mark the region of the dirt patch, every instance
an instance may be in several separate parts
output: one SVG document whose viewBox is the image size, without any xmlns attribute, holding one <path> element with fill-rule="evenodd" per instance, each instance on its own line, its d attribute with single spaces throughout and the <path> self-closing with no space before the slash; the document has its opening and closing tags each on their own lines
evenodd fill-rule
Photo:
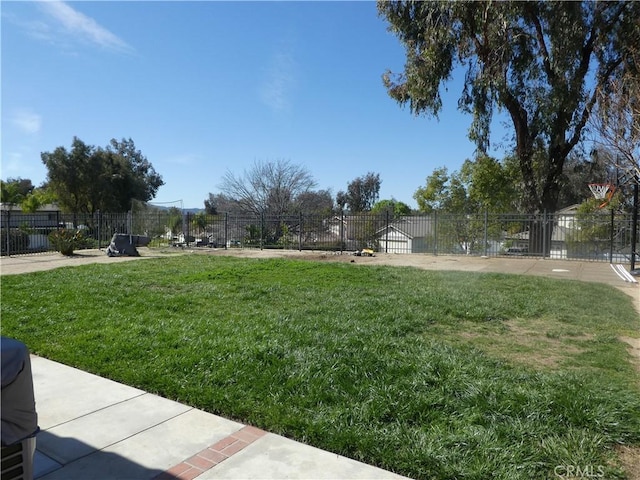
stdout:
<svg viewBox="0 0 640 480">
<path fill-rule="evenodd" d="M 640 338 L 622 337 L 620 337 L 620 340 L 630 345 L 635 356 L 640 356 Z"/>
<path fill-rule="evenodd" d="M 640 372 L 640 338 L 624 337 L 619 337 L 620 340 L 624 342 L 630 346 L 629 352 L 633 356 L 636 367 Z"/>
<path fill-rule="evenodd" d="M 629 480 L 640 480 L 640 447 L 634 446 L 619 446 L 621 445 L 615 447 L 616 452 L 621 463 Z"/>
<path fill-rule="evenodd" d="M 508 340 L 526 349 L 526 354 L 519 356 L 516 348 L 513 360 L 529 365 L 533 364 L 545 367 L 555 368 L 560 366 L 560 364 L 570 356 L 580 353 L 582 351 L 577 345 L 569 345 L 561 340 L 567 336 L 560 336 L 554 337 L 547 334 L 545 325 L 540 329 L 535 330 L 528 326 L 522 325 L 515 321 L 505 322 L 509 329 Z M 571 336 L 572 339 L 581 340 L 589 340 L 589 335 L 582 335 L 578 337 Z M 513 351 L 511 347 L 507 351 Z"/>
<path fill-rule="evenodd" d="M 495 332 L 467 331 L 455 334 L 461 339 L 471 344 L 492 356 L 514 363 L 538 368 L 555 369 L 561 367 L 562 363 L 574 355 L 580 354 L 583 350 L 577 342 L 590 340 L 594 336 L 585 334 L 573 335 L 560 333 L 556 334 L 547 331 L 549 325 L 545 324 L 538 325 L 523 324 L 518 320 L 510 320 L 502 323 L 507 329 L 502 332 Z"/>
<path fill-rule="evenodd" d="M 144 248 L 139 248 L 140 256 L 136 257 L 126 256 L 109 257 L 103 250 L 94 249 L 78 251 L 70 256 L 65 256 L 57 252 L 50 252 L 34 254 L 5 257 L 0 257 L 0 275 L 10 275 L 28 273 L 47 270 L 64 267 L 70 267 L 98 263 L 117 263 L 142 259 L 164 257 L 168 256 L 171 252 L 166 252 Z"/>
</svg>

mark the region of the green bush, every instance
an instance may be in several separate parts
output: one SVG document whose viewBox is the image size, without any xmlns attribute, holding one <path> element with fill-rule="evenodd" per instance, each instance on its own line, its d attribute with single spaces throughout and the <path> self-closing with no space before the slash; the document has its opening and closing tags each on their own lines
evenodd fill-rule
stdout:
<svg viewBox="0 0 640 480">
<path fill-rule="evenodd" d="M 86 238 L 82 231 L 62 228 L 49 233 L 49 240 L 55 249 L 55 250 L 66 256 L 71 256 L 75 249 L 82 248 L 86 243 Z"/>
<path fill-rule="evenodd" d="M 22 253 L 28 252 L 29 242 L 29 235 L 24 231 L 15 229 L 11 229 L 7 238 L 5 230 L 0 237 L 0 250 L 3 255 Z"/>
</svg>

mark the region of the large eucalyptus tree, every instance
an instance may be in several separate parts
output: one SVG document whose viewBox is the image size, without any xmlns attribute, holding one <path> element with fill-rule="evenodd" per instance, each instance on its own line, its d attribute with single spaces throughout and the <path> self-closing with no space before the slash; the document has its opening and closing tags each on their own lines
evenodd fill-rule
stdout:
<svg viewBox="0 0 640 480">
<path fill-rule="evenodd" d="M 522 177 L 522 204 L 531 213 L 553 212 L 557 207 L 564 164 L 570 153 L 582 139 L 589 118 L 598 99 L 598 92 L 626 74 L 638 75 L 638 65 L 629 60 L 629 52 L 640 43 L 640 2 L 560 2 L 538 1 L 515 2 L 467 1 L 378 1 L 378 11 L 406 48 L 406 62 L 403 73 L 397 74 L 387 71 L 383 76 L 383 81 L 391 97 L 403 105 L 408 104 L 412 113 L 436 116 L 442 107 L 441 89 L 460 65 L 467 71 L 458 107 L 472 115 L 470 138 L 475 141 L 480 151 L 486 151 L 489 143 L 492 114 L 497 110 L 506 111 L 513 125 L 514 147 Z"/>
</svg>

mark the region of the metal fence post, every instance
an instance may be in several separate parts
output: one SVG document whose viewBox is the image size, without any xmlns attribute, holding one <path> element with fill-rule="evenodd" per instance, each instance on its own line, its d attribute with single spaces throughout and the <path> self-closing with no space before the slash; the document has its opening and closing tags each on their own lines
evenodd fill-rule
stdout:
<svg viewBox="0 0 640 480">
<path fill-rule="evenodd" d="M 345 243 L 344 242 L 344 212 L 345 211 L 341 210 L 340 227 L 340 249 L 341 255 L 343 252 Z"/>
<path fill-rule="evenodd" d="M 299 251 L 302 251 L 302 244 L 303 226 L 303 216 L 301 211 L 299 214 Z"/>
<path fill-rule="evenodd" d="M 630 269 L 631 271 L 635 270 L 636 259 L 637 251 L 638 231 L 639 195 L 639 186 L 640 178 L 636 177 L 636 181 L 634 185 L 633 192 L 633 200 L 631 237 L 631 260 Z"/>
<path fill-rule="evenodd" d="M 228 212 L 225 212 L 224 223 L 224 249 L 227 250 L 228 240 Z"/>
<path fill-rule="evenodd" d="M 614 209 L 611 209 L 611 213 L 610 234 L 610 239 L 609 260 L 612 264 L 613 262 L 614 240 L 615 220 L 615 214 Z"/>
<path fill-rule="evenodd" d="M 264 212 L 261 212 L 260 219 L 260 239 L 259 243 L 260 249 L 261 251 L 263 248 L 264 229 L 265 225 L 265 217 Z"/>
<path fill-rule="evenodd" d="M 436 209 L 434 212 L 434 255 L 438 256 L 438 213 Z"/>
<path fill-rule="evenodd" d="M 485 209 L 484 214 L 484 256 L 486 257 L 488 254 L 488 211 L 489 210 Z"/>
<path fill-rule="evenodd" d="M 6 238 L 6 246 L 7 256 L 11 256 L 10 243 L 10 238 L 11 222 L 10 224 L 11 216 L 11 212 L 9 209 L 7 212 L 7 217 Z"/>
<path fill-rule="evenodd" d="M 100 210 L 97 210 L 97 237 L 97 241 L 98 249 L 101 249 L 101 214 Z"/>
<path fill-rule="evenodd" d="M 189 227 L 190 220 L 189 216 L 190 216 L 189 212 L 187 212 L 183 211 L 182 218 L 183 220 L 182 229 L 184 244 L 187 248 L 189 245 L 189 238 L 190 234 Z"/>
<path fill-rule="evenodd" d="M 548 247 L 547 242 L 547 213 L 546 208 L 543 212 L 543 219 L 542 217 L 543 222 L 542 235 L 543 235 L 542 244 L 542 259 L 546 258 L 547 248 Z"/>
<path fill-rule="evenodd" d="M 388 253 L 388 245 L 389 225 L 389 211 L 387 208 L 386 213 L 386 217 L 385 236 L 385 253 Z"/>
</svg>

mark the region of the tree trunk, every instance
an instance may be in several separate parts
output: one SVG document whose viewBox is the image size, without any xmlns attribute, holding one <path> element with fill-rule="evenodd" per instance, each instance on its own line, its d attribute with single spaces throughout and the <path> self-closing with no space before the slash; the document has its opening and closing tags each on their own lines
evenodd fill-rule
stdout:
<svg viewBox="0 0 640 480">
<path fill-rule="evenodd" d="M 552 236 L 555 224 L 554 217 L 545 213 L 535 216 L 531 221 L 529 225 L 529 244 L 528 251 L 529 255 L 546 257 L 550 256 Z"/>
<path fill-rule="evenodd" d="M 532 210 L 536 217 L 530 224 L 529 249 L 529 254 L 546 257 L 549 256 L 551 250 L 553 233 L 555 226 L 555 213 L 557 209 L 559 199 L 560 187 L 558 183 L 562 169 L 562 166 L 551 171 L 547 176 L 543 185 L 538 205 Z M 548 162 L 552 165 L 562 165 L 563 161 L 556 160 L 556 162 Z"/>
</svg>

